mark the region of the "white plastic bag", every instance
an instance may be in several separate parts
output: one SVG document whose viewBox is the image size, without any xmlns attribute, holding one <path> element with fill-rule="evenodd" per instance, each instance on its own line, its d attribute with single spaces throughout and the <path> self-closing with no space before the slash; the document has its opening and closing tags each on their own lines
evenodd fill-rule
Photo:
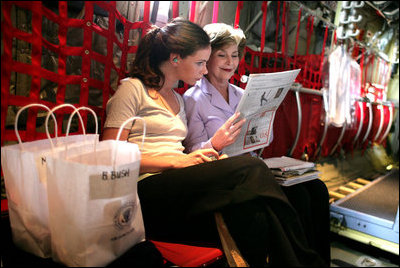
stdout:
<svg viewBox="0 0 400 268">
<path fill-rule="evenodd" d="M 49 203 L 50 226 L 52 237 L 52 256 L 55 261 L 60 262 L 68 266 L 104 266 L 110 263 L 134 245 L 144 240 L 145 234 L 140 204 L 137 192 L 137 182 L 140 165 L 140 151 L 136 144 L 118 140 L 124 125 L 135 119 L 143 119 L 134 117 L 126 121 L 120 129 L 117 140 L 109 140 L 98 142 L 96 149 L 89 145 L 71 148 L 55 153 L 47 158 L 48 195 Z"/>
<path fill-rule="evenodd" d="M 46 139 L 23 143 L 20 138 L 17 127 L 19 115 L 23 110 L 36 105 L 49 111 L 48 116 L 52 115 L 55 121 L 54 113 L 46 106 L 41 104 L 30 104 L 21 108 L 18 112 L 15 119 L 15 131 L 19 142 L 18 144 L 5 146 L 1 148 L 1 159 L 8 202 L 8 208 L 13 240 L 14 244 L 20 248 L 26 251 L 43 258 L 51 257 L 51 249 L 50 230 L 48 224 L 48 209 L 46 167 L 46 156 L 53 151 L 64 149 L 67 143 L 71 147 L 79 145 L 81 143 L 88 142 L 92 144 L 98 139 L 98 135 L 89 135 L 84 137 L 81 135 L 76 135 L 68 137 L 57 137 L 57 123 L 55 120 L 56 132 L 55 130 L 56 138 L 52 139 Z M 59 109 L 57 105 L 53 110 Z"/>
<path fill-rule="evenodd" d="M 350 110 L 350 63 L 350 57 L 345 50 L 343 46 L 338 46 L 329 56 L 329 93 L 328 97 L 329 108 L 327 112 L 328 120 L 329 124 L 331 124 L 336 127 L 341 127 L 345 124 L 349 125 L 351 123 Z"/>
</svg>

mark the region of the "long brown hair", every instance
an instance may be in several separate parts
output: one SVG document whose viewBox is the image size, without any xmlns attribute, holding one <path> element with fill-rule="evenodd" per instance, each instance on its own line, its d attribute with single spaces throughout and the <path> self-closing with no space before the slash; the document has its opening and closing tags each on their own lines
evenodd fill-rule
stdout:
<svg viewBox="0 0 400 268">
<path fill-rule="evenodd" d="M 132 70 L 129 76 L 138 78 L 143 82 L 146 87 L 153 88 L 157 90 L 161 88 L 164 83 L 165 77 L 159 67 L 161 63 L 168 60 L 171 53 L 177 53 L 182 59 L 194 53 L 199 49 L 203 49 L 210 45 L 210 39 L 206 32 L 199 26 L 187 20 L 177 18 L 161 28 L 154 26 L 140 41 L 135 59 L 133 63 Z"/>
</svg>

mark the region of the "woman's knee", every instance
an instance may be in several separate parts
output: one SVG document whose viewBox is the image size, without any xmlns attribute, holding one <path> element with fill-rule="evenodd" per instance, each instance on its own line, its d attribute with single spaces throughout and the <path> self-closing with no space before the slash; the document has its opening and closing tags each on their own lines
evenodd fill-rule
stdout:
<svg viewBox="0 0 400 268">
<path fill-rule="evenodd" d="M 308 189 L 311 195 L 313 195 L 314 198 L 318 198 L 320 200 L 327 200 L 329 203 L 329 193 L 325 183 L 322 181 L 318 179 L 317 180 L 313 180 L 308 182 Z"/>
<path fill-rule="evenodd" d="M 255 170 L 263 172 L 265 174 L 272 175 L 271 171 L 265 163 L 265 162 L 258 158 L 246 155 L 242 155 L 244 156 L 237 156 L 235 160 L 236 161 L 238 166 L 246 167 L 252 170 Z"/>
<path fill-rule="evenodd" d="M 311 199 L 309 195 L 309 192 L 307 191 L 305 186 L 301 184 L 296 184 L 298 185 L 293 185 L 288 187 L 282 186 L 282 188 L 285 194 L 291 203 L 296 209 L 297 210 L 303 211 L 309 209 L 311 204 Z"/>
</svg>

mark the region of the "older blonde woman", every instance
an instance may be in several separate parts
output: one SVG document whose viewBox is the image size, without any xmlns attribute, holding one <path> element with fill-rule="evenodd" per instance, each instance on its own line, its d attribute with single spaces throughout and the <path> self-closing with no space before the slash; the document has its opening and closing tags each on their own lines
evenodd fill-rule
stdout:
<svg viewBox="0 0 400 268">
<path fill-rule="evenodd" d="M 203 29 L 207 32 L 211 40 L 212 53 L 207 64 L 208 74 L 199 81 L 184 94 L 185 105 L 188 121 L 188 125 L 189 131 L 184 143 L 186 151 L 192 151 L 202 148 L 213 148 L 218 151 L 231 144 L 236 140 L 244 121 L 242 120 L 235 124 L 233 123 L 238 116 L 235 112 L 237 106 L 244 92 L 241 88 L 229 83 L 229 80 L 232 76 L 237 68 L 242 57 L 246 41 L 245 36 L 241 29 L 235 29 L 228 25 L 221 23 L 207 24 Z"/>
<path fill-rule="evenodd" d="M 235 112 L 238 104 L 245 91 L 230 83 L 229 80 L 236 70 L 243 55 L 246 39 L 242 31 L 222 23 L 207 24 L 204 29 L 210 37 L 212 52 L 207 64 L 208 73 L 184 94 L 185 107 L 188 123 L 188 134 L 184 141 L 185 151 L 189 152 L 200 149 L 212 148 L 219 152 L 225 147 L 233 143 L 237 138 L 244 121 L 240 121 L 235 124 L 235 119 L 239 116 Z M 310 247 L 320 254 L 327 264 L 330 262 L 329 221 L 329 196 L 325 184 L 318 179 L 289 187 L 281 187 L 300 217 L 301 221 L 299 228 L 304 230 Z"/>
</svg>

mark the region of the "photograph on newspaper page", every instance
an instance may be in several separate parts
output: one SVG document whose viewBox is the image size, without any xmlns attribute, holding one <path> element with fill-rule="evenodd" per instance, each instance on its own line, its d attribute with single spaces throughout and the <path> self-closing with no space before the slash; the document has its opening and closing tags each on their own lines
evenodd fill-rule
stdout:
<svg viewBox="0 0 400 268">
<path fill-rule="evenodd" d="M 246 121 L 242 128 L 238 138 L 234 143 L 226 147 L 222 152 L 229 156 L 233 156 L 241 154 L 265 147 L 269 145 L 271 141 L 271 137 L 275 113 L 279 106 L 282 102 L 301 69 L 294 70 L 272 73 L 250 74 L 248 82 L 245 89 L 244 94 L 239 103 L 236 112 L 240 112 L 240 118 L 246 118 Z"/>
</svg>

